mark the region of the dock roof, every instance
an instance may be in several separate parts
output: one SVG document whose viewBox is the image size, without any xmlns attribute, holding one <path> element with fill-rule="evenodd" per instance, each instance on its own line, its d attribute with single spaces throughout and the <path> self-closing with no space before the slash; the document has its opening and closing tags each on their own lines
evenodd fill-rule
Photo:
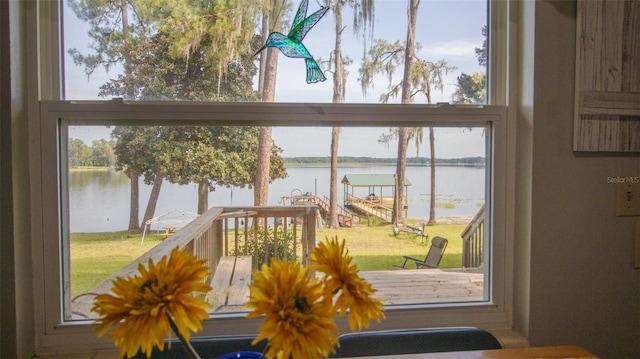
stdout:
<svg viewBox="0 0 640 359">
<path fill-rule="evenodd" d="M 395 181 L 394 174 L 346 174 L 342 179 L 341 183 L 349 185 L 353 187 L 368 187 L 372 186 L 381 187 L 395 187 Z M 409 180 L 405 176 L 405 186 L 410 186 L 411 184 Z"/>
</svg>

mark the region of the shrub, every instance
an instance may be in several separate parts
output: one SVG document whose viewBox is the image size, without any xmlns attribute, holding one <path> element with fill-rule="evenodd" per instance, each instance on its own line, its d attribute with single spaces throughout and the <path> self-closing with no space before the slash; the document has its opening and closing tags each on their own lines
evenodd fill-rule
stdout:
<svg viewBox="0 0 640 359">
<path fill-rule="evenodd" d="M 255 236 L 255 230 L 250 229 L 248 233 L 249 240 L 246 246 L 241 246 L 245 248 L 244 255 L 248 255 L 255 256 L 257 249 L 258 257 L 258 268 L 260 268 L 265 261 L 266 254 L 269 259 L 275 258 L 280 259 L 284 259 L 286 249 L 286 260 L 293 261 L 298 253 L 298 260 L 300 260 L 301 244 L 299 239 L 297 246 L 294 246 L 293 230 L 288 230 L 285 232 L 283 228 L 279 226 L 275 234 L 273 227 L 269 227 L 266 234 L 263 228 L 257 231 L 258 244 L 253 239 Z M 235 256 L 235 250 L 231 249 L 230 254 Z"/>
</svg>

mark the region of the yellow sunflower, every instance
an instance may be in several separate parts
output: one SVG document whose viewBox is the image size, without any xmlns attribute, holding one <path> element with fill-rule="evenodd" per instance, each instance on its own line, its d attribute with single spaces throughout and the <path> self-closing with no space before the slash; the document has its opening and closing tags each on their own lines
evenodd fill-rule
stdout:
<svg viewBox="0 0 640 359">
<path fill-rule="evenodd" d="M 359 276 L 356 265 L 351 264 L 352 259 L 345 248 L 345 241 L 339 242 L 337 236 L 320 243 L 309 256 L 314 264 L 310 268 L 325 274 L 323 281 L 327 287 L 327 294 L 331 296 L 339 293 L 334 305 L 335 311 L 342 315 L 349 311 L 349 325 L 352 330 L 368 327 L 369 321 L 373 319 L 379 322 L 384 317 L 382 301 L 372 297 L 376 292 L 368 282 Z"/>
<path fill-rule="evenodd" d="M 115 343 L 120 349 L 120 355 L 134 356 L 140 349 L 150 358 L 154 346 L 164 349 L 163 338 L 172 336 L 169 315 L 173 320 L 178 330 L 178 335 L 189 341 L 191 331 L 198 331 L 202 329 L 200 321 L 209 317 L 206 309 L 210 306 L 207 302 L 192 296 L 193 292 L 209 292 L 212 288 L 203 282 L 208 275 L 208 269 L 204 261 L 188 253 L 186 249 L 180 250 L 176 247 L 168 257 L 164 256 L 156 265 L 150 258 L 147 270 L 141 263 L 138 268 L 140 275 L 125 279 L 118 277 L 113 282 L 112 294 L 101 294 L 96 297 L 92 310 L 99 315 L 96 332 L 100 337 L 113 327 L 108 337 L 114 339 Z"/>
<path fill-rule="evenodd" d="M 252 285 L 250 285 L 250 301 L 245 305 L 253 311 L 248 314 L 248 318 L 256 318 L 264 315 L 265 319 L 255 340 L 254 344 L 265 338 L 269 341 L 266 356 L 270 358 L 304 358 L 309 359 L 327 357 L 329 353 L 334 352 L 334 346 L 338 344 L 337 333 L 337 328 L 333 320 L 332 302 L 323 296 L 323 287 L 315 278 L 311 278 L 307 269 L 302 267 L 297 263 L 288 263 L 284 260 L 274 260 L 269 266 L 263 265 L 261 271 L 254 271 Z"/>
</svg>

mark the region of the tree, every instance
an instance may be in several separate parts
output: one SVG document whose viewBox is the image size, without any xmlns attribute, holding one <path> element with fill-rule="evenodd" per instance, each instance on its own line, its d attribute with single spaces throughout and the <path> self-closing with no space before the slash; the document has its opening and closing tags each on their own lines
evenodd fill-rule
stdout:
<svg viewBox="0 0 640 359">
<path fill-rule="evenodd" d="M 369 30 L 372 35 L 373 23 L 374 5 L 373 0 L 336 0 L 333 5 L 333 9 L 335 24 L 335 42 L 334 49 L 330 63 L 333 64 L 333 103 L 343 103 L 346 83 L 346 76 L 345 65 L 351 62 L 349 59 L 344 59 L 342 55 L 342 33 L 344 29 L 343 25 L 343 6 L 348 5 L 354 10 L 353 27 L 353 31 L 357 34 L 361 31 Z M 332 132 L 330 149 L 331 155 L 330 189 L 329 220 L 329 228 L 339 228 L 338 205 L 338 180 L 337 176 L 339 139 L 341 130 L 340 127 L 333 127 Z M 325 2 L 329 6 L 331 1 Z"/>
<path fill-rule="evenodd" d="M 122 170 L 130 180 L 130 212 L 128 230 L 136 232 L 140 230 L 139 213 L 139 177 L 144 173 L 152 169 L 154 165 L 149 162 L 154 158 L 150 155 L 149 143 L 144 135 L 144 127 L 126 126 L 116 126 L 113 130 L 111 136 L 116 140 L 116 144 L 114 148 L 116 159 L 116 170 Z"/>
<path fill-rule="evenodd" d="M 224 96 L 226 76 L 233 65 L 238 65 L 239 59 L 247 59 L 254 42 L 254 36 L 260 14 L 264 6 L 262 1 L 246 1 L 224 0 L 215 1 L 203 0 L 146 0 L 147 5 L 141 12 L 145 17 L 152 18 L 158 28 L 158 32 L 163 34 L 169 56 L 174 59 L 181 58 L 188 64 L 192 62 L 192 56 L 200 54 L 206 58 L 205 62 L 200 64 L 208 68 L 214 75 L 208 91 L 218 96 Z"/>
<path fill-rule="evenodd" d="M 417 94 L 421 93 L 425 96 L 427 105 L 432 103 L 432 87 L 438 90 L 442 91 L 444 86 L 443 75 L 451 71 L 455 70 L 455 67 L 448 65 L 446 61 L 442 60 L 435 63 L 420 59 L 414 63 L 415 69 L 413 72 L 413 77 L 412 82 L 414 86 L 413 92 Z M 430 166 L 430 206 L 428 224 L 432 225 L 436 223 L 435 209 L 436 193 L 436 178 L 435 135 L 433 127 L 429 127 Z M 416 141 L 416 146 L 418 149 L 422 140 L 422 135 L 420 132 L 420 142 Z M 419 131 L 423 131 L 420 127 Z"/>
<path fill-rule="evenodd" d="M 91 74 L 99 65 L 108 69 L 116 63 L 124 63 L 124 72 L 101 87 L 100 96 L 119 96 L 129 100 L 152 99 L 179 99 L 213 101 L 254 101 L 257 97 L 252 88 L 252 80 L 255 70 L 247 51 L 241 51 L 245 56 L 236 56 L 238 48 L 248 48 L 246 43 L 252 41 L 254 25 L 251 19 L 250 7 L 233 5 L 234 2 L 182 1 L 165 2 L 158 0 L 131 2 L 86 0 L 76 3 L 74 9 L 81 13 L 81 17 L 92 24 L 90 35 L 94 40 L 94 54 L 86 56 L 75 50 L 71 51 L 77 64 L 85 65 L 86 74 Z M 130 228 L 136 231 L 138 197 L 137 190 L 138 176 L 144 173 L 145 183 L 154 185 L 142 223 L 152 217 L 164 175 L 163 169 L 157 161 L 139 161 L 145 163 L 145 168 L 132 167 L 126 163 L 122 165 L 132 182 L 132 198 Z M 155 152 L 139 151 L 140 156 L 150 156 L 160 152 L 157 148 Z M 146 139 L 151 146 L 156 144 L 157 136 Z M 130 22 L 128 13 L 136 15 Z M 116 24 L 119 19 L 122 23 L 121 29 Z M 221 46 L 222 37 L 226 43 L 225 47 Z M 220 34 L 237 35 L 221 37 Z"/>
<path fill-rule="evenodd" d="M 269 175 L 271 172 L 269 158 L 272 152 L 272 128 L 268 126 L 262 126 L 259 130 L 259 137 L 257 159 L 259 165 L 256 169 L 254 188 L 254 206 L 263 206 L 268 204 L 268 197 Z M 271 102 L 275 101 L 277 66 L 279 50 L 273 47 L 268 47 L 260 53 L 260 69 L 265 72 L 260 74 L 261 94 L 263 102 Z M 266 43 L 267 39 L 268 33 L 272 31 L 282 31 L 283 25 L 281 19 L 280 12 L 285 6 L 286 0 L 272 0 L 271 5 L 263 11 L 263 17 L 273 21 L 272 28 L 265 32 L 264 26 L 262 29 L 263 40 L 262 44 Z M 270 21 L 262 21 L 263 26 Z"/>
<path fill-rule="evenodd" d="M 89 77 L 98 67 L 104 67 L 107 71 L 118 64 L 123 64 L 123 96 L 127 99 L 135 99 L 135 90 L 131 80 L 131 73 L 135 68 L 129 59 L 134 52 L 138 40 L 143 41 L 150 34 L 144 22 L 136 19 L 130 19 L 130 13 L 137 13 L 132 2 L 125 0 L 70 0 L 70 5 L 77 17 L 90 24 L 89 37 L 93 40 L 88 46 L 93 50 L 92 54 L 84 55 L 75 49 L 70 49 L 69 53 L 72 57 L 76 65 L 85 67 L 85 72 Z M 138 223 L 138 210 L 139 192 L 138 183 L 140 174 L 135 167 L 125 172 L 131 181 L 131 198 L 129 231 L 139 231 L 140 227 Z"/>
<path fill-rule="evenodd" d="M 452 100 L 457 103 L 467 103 L 471 104 L 476 103 L 486 103 L 486 74 L 478 72 L 476 72 L 471 75 L 464 73 L 457 77 L 457 84 L 456 89 L 452 96 Z"/>
<path fill-rule="evenodd" d="M 93 166 L 104 167 L 109 167 L 115 164 L 115 158 L 113 150 L 114 143 L 101 139 L 99 140 L 94 140 L 92 143 L 91 159 L 91 163 Z"/>
<path fill-rule="evenodd" d="M 163 139 L 162 143 L 167 146 L 161 153 L 159 162 L 165 167 L 165 176 L 169 182 L 181 184 L 198 183 L 198 213 L 204 213 L 208 208 L 208 192 L 214 190 L 215 186 L 240 187 L 251 186 L 255 180 L 256 169 L 263 165 L 258 161 L 257 150 L 260 130 L 256 127 L 242 126 L 226 127 L 218 126 L 214 127 L 164 127 Z M 273 145 L 271 155 L 269 159 L 270 167 L 269 180 L 286 177 L 286 170 L 280 154 L 282 150 L 277 146 Z"/>
<path fill-rule="evenodd" d="M 368 88 L 373 86 L 373 77 L 377 74 L 385 74 L 389 80 L 388 91 L 380 96 L 380 101 L 385 103 L 399 95 L 403 104 L 412 102 L 413 97 L 419 94 L 426 95 L 426 103 L 431 103 L 431 86 L 442 89 L 443 85 L 442 75 L 455 69 L 442 60 L 435 63 L 418 58 L 415 54 L 421 47 L 415 41 L 415 30 L 419 0 L 410 0 L 408 15 L 407 39 L 403 44 L 398 41 L 391 43 L 385 40 L 376 40 L 361 63 L 359 80 L 365 96 Z M 402 188 L 405 181 L 406 158 L 409 141 L 420 133 L 421 129 L 413 130 L 401 126 L 394 135 L 381 137 L 380 141 L 384 142 L 396 137 L 398 141 L 398 148 L 396 172 L 398 187 Z M 398 190 L 394 199 L 393 218 L 395 226 L 403 222 L 402 214 L 404 199 L 403 191 Z M 401 63 L 403 67 L 403 76 L 400 82 L 394 83 L 393 76 L 397 68 Z M 431 128 L 430 133 L 432 165 L 433 172 L 435 159 L 433 140 L 435 140 Z M 435 201 L 429 216 L 435 221 Z M 432 190 L 435 189 L 435 176 L 432 171 Z M 432 191 L 432 201 L 434 196 Z"/>
<path fill-rule="evenodd" d="M 478 60 L 478 64 L 482 67 L 486 68 L 487 64 L 488 54 L 488 45 L 487 47 L 488 30 L 487 25 L 484 25 L 481 30 L 482 35 L 484 38 L 481 48 L 475 48 L 475 53 Z"/>
<path fill-rule="evenodd" d="M 82 166 L 91 166 L 92 149 L 85 144 L 81 139 L 71 138 L 68 143 L 68 166 L 72 168 Z"/>
<path fill-rule="evenodd" d="M 486 88 L 486 73 L 476 72 L 471 75 L 464 73 L 457 77 L 457 87 L 452 96 L 452 101 L 460 103 L 486 103 L 487 99 Z M 488 33 L 486 24 L 481 30 L 484 38 L 481 48 L 475 48 L 475 52 L 478 62 L 478 64 L 486 69 L 487 63 L 487 37 Z"/>
</svg>

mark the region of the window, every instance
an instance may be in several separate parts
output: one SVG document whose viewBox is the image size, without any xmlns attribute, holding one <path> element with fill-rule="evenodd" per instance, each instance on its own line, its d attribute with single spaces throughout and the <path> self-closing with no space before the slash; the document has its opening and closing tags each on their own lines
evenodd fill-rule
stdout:
<svg viewBox="0 0 640 359">
<path fill-rule="evenodd" d="M 104 186 L 109 186 L 107 197 L 86 197 L 90 191 L 82 191 L 82 181 L 78 172 L 69 170 L 82 161 L 84 149 L 91 143 L 93 157 L 88 163 L 115 163 L 108 150 L 114 128 L 132 127 L 138 130 L 189 128 L 233 132 L 245 126 L 271 126 L 275 145 L 281 144 L 284 151 L 279 155 L 287 165 L 301 157 L 319 157 L 322 162 L 328 158 L 331 128 L 338 125 L 342 129 L 340 157 L 364 160 L 360 157 L 383 159 L 394 164 L 396 143 L 390 128 L 404 127 L 421 129 L 427 139 L 430 128 L 435 130 L 437 151 L 460 151 L 447 157 L 452 161 L 476 159 L 475 167 L 454 167 L 470 171 L 451 175 L 477 178 L 465 203 L 441 197 L 436 213 L 464 211 L 464 217 L 472 217 L 484 206 L 486 214 L 482 235 L 489 240 L 481 244 L 484 264 L 479 272 L 482 283 L 479 295 L 473 299 L 440 301 L 389 303 L 383 327 L 389 328 L 489 323 L 493 326 L 504 326 L 508 320 L 507 251 L 506 237 L 508 193 L 507 160 L 507 116 L 505 107 L 493 105 L 470 106 L 415 104 L 409 105 L 364 103 L 378 100 L 379 94 L 362 97 L 350 104 L 331 104 L 329 99 L 315 96 L 315 90 L 325 96 L 333 90 L 305 84 L 291 91 L 297 95 L 310 97 L 287 99 L 287 103 L 261 103 L 244 97 L 242 104 L 205 96 L 197 102 L 156 101 L 181 98 L 149 95 L 147 84 L 130 93 L 132 100 L 154 100 L 148 101 L 125 101 L 84 102 L 80 92 L 71 91 L 70 65 L 67 61 L 65 69 L 66 98 L 73 101 L 42 101 L 38 124 L 42 136 L 35 149 L 40 154 L 39 203 L 43 212 L 35 215 L 41 229 L 36 252 L 42 263 L 36 265 L 43 274 L 43 286 L 35 291 L 42 304 L 42 350 L 76 347 L 79 337 L 88 348 L 111 347 L 103 340 L 94 337 L 88 322 L 74 306 L 74 299 L 96 287 L 94 282 L 84 283 L 77 270 L 79 249 L 70 245 L 82 242 L 80 233 L 123 231 L 129 216 L 121 214 L 128 212 L 127 179 L 115 172 L 106 172 Z M 328 195 L 323 174 L 318 173 L 303 183 L 275 179 L 269 190 L 270 205 L 279 205 L 299 194 Z M 254 333 L 258 324 L 245 318 L 243 312 L 212 313 L 214 319 L 206 322 L 202 335 Z M 426 202 L 426 173 L 415 172 L 409 178 L 407 218 L 427 216 Z M 207 196 L 210 206 L 250 206 L 252 199 L 249 191 L 238 186 L 228 189 L 223 185 Z M 140 241 L 152 244 L 175 226 L 151 222 L 141 228 L 151 234 Z M 406 226 L 397 235 L 387 226 L 389 239 L 426 243 L 428 239 Z M 340 183 L 339 198 L 343 204 L 358 188 Z M 158 205 L 154 218 L 172 212 L 176 199 Z M 340 180 L 352 173 L 364 173 L 371 169 L 341 167 Z M 279 69 L 293 70 L 295 61 L 281 56 Z M 373 185 L 371 192 L 358 197 L 375 194 L 383 199 L 387 189 Z M 297 72 L 278 80 L 278 84 L 292 82 L 301 75 Z M 198 211 L 194 207 L 178 209 L 174 214 L 185 216 Z M 144 207 L 150 188 L 142 185 L 140 205 Z M 419 149 L 424 162 L 429 153 L 426 139 Z M 193 202 L 198 195 L 193 181 L 187 181 Z M 445 197 L 449 181 L 436 179 Z M 390 151 L 377 138 L 390 135 Z M 445 175 L 447 168 L 436 163 L 436 175 Z M 417 148 L 410 147 L 407 158 L 413 161 Z M 422 163 L 411 170 L 425 171 L 429 168 Z M 461 195 L 461 188 L 454 188 L 454 195 Z M 449 93 L 443 99 L 448 103 L 453 93 Z M 111 207 L 107 200 L 118 203 L 118 207 Z M 114 81 L 110 89 L 121 88 Z M 92 139 L 81 144 L 73 140 Z M 437 99 L 427 100 L 422 102 L 444 102 Z M 174 198 L 185 198 L 179 191 Z M 322 29 L 318 25 L 309 34 Z M 186 189 L 175 184 L 176 191 Z M 139 208 L 141 218 L 145 209 Z"/>
</svg>

